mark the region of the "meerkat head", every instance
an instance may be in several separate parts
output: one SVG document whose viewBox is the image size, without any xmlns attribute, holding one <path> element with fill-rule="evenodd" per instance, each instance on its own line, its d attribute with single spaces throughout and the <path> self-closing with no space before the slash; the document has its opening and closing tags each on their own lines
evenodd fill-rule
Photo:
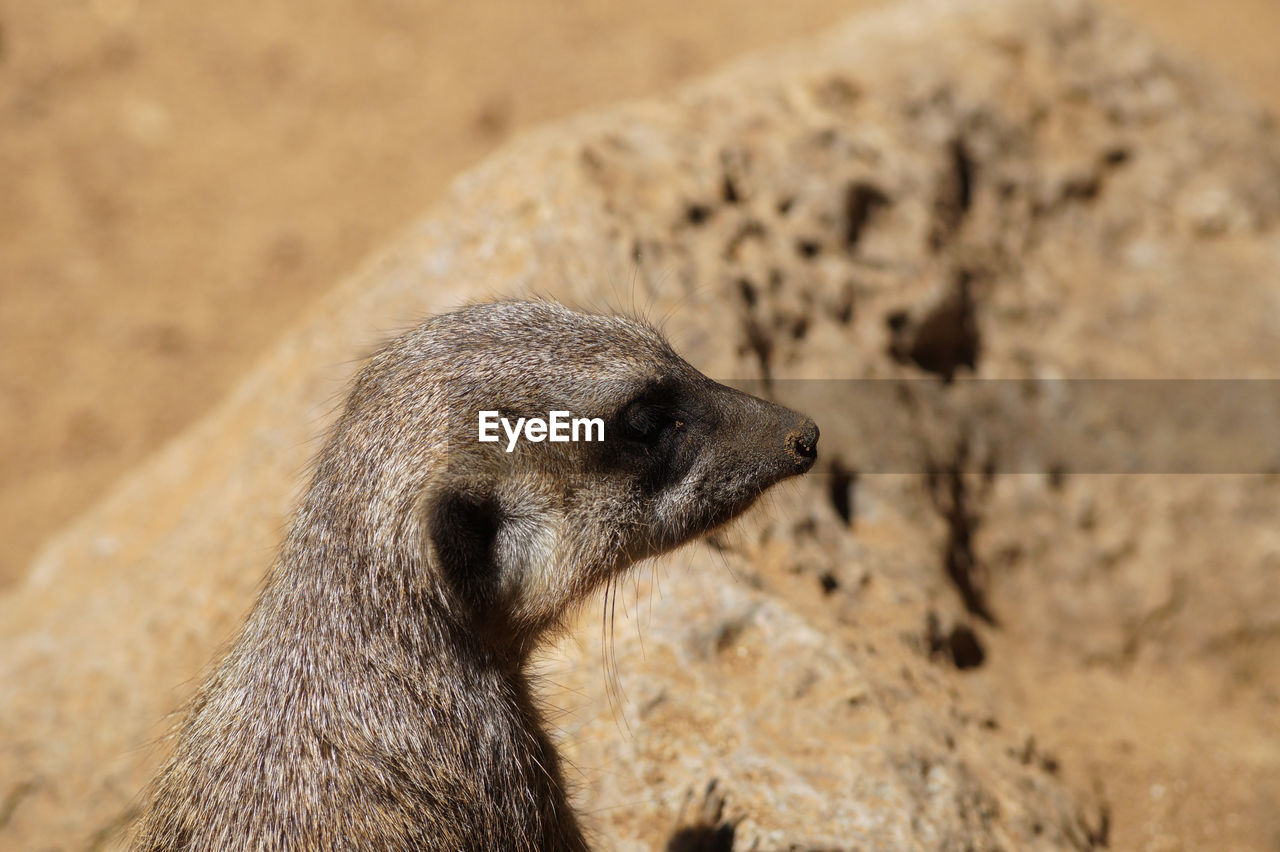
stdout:
<svg viewBox="0 0 1280 852">
<path fill-rule="evenodd" d="M 549 302 L 501 302 L 474 306 L 431 319 L 376 356 L 357 383 L 336 435 L 348 456 L 368 459 L 355 474 L 379 498 L 367 509 L 419 551 L 424 579 L 466 625 L 502 653 L 522 661 L 536 640 L 595 588 L 633 563 L 687 543 L 738 516 L 774 483 L 810 470 L 816 458 L 817 426 L 807 417 L 711 381 L 679 357 L 655 329 L 629 318 L 580 314 Z"/>
</svg>

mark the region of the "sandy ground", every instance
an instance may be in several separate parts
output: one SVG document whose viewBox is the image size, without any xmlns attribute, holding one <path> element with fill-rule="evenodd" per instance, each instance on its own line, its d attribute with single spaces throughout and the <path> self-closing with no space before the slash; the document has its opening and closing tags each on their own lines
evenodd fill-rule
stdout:
<svg viewBox="0 0 1280 852">
<path fill-rule="evenodd" d="M 233 0 L 217 4 L 143 2 L 139 0 L 3 0 L 0 4 L 0 318 L 0 561 L 0 587 L 19 577 L 39 543 L 87 506 L 123 472 L 206 410 L 304 307 L 429 204 L 450 178 L 523 127 L 596 104 L 658 92 L 745 51 L 822 28 L 872 3 L 867 0 L 718 0 L 629 4 L 590 0 L 532 3 L 496 0 L 474 3 L 324 0 L 285 11 L 276 5 Z M 1269 0 L 1233 0 L 1212 6 L 1193 0 L 1116 0 L 1182 53 L 1205 61 L 1272 106 L 1280 108 L 1280 5 Z"/>
</svg>

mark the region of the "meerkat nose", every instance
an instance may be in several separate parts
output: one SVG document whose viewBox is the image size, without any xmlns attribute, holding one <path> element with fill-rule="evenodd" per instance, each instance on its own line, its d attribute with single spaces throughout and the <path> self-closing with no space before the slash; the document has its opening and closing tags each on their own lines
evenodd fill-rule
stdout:
<svg viewBox="0 0 1280 852">
<path fill-rule="evenodd" d="M 819 430 L 815 422 L 808 418 L 789 432 L 786 438 L 786 446 L 794 458 L 797 467 L 800 473 L 806 472 L 812 467 L 817 457 L 817 445 L 819 437 Z"/>
</svg>

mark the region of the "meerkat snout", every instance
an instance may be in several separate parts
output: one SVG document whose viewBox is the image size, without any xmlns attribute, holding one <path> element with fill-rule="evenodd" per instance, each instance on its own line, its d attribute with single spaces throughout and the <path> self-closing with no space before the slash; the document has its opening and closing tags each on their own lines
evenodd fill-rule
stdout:
<svg viewBox="0 0 1280 852">
<path fill-rule="evenodd" d="M 817 458 L 817 444 L 820 433 L 817 424 L 807 418 L 804 423 L 792 430 L 787 437 L 787 446 L 795 458 L 798 473 L 804 473 L 811 469 Z"/>
<path fill-rule="evenodd" d="M 550 302 L 497 302 L 434 317 L 378 352 L 359 375 L 323 450 L 282 550 L 236 644 L 194 698 L 172 755 L 156 781 L 136 835 L 136 849 L 585 850 L 587 843 L 568 803 L 564 780 L 525 673 L 530 652 L 589 594 L 634 563 L 688 543 L 738 516 L 773 484 L 809 470 L 816 460 L 818 428 L 808 417 L 717 383 L 682 360 L 656 330 L 629 318 L 580 314 Z"/>
</svg>

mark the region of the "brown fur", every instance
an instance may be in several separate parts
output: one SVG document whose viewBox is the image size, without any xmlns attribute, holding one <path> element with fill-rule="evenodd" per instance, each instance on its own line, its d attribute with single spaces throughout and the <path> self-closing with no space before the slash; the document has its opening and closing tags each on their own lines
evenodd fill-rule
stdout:
<svg viewBox="0 0 1280 852">
<path fill-rule="evenodd" d="M 737 515 L 774 482 L 811 467 L 818 430 L 802 416 L 711 382 L 674 354 L 656 331 L 630 319 L 579 314 L 547 302 L 499 302 L 433 318 L 379 352 L 361 373 L 323 451 L 282 551 L 237 642 L 190 705 L 173 754 L 156 779 L 134 840 L 136 850 L 324 849 L 379 850 L 583 850 L 587 847 L 525 672 L 530 653 L 579 601 L 632 563 L 687 542 Z M 606 419 L 603 443 L 522 443 L 515 452 L 475 440 L 478 409 L 544 416 L 554 408 Z"/>
</svg>

